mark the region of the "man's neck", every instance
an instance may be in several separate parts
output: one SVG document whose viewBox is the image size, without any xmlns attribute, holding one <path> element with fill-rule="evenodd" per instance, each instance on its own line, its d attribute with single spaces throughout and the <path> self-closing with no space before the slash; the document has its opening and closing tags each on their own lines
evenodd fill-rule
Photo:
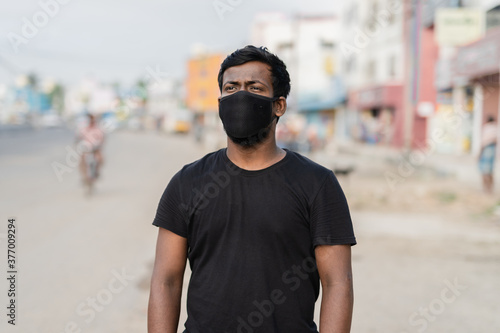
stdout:
<svg viewBox="0 0 500 333">
<path fill-rule="evenodd" d="M 227 156 L 234 164 L 243 169 L 252 171 L 264 169 L 278 162 L 285 157 L 286 153 L 285 151 L 277 146 L 274 137 L 271 137 L 270 139 L 257 145 L 250 147 L 243 147 L 233 142 L 228 137 L 227 142 Z"/>
</svg>

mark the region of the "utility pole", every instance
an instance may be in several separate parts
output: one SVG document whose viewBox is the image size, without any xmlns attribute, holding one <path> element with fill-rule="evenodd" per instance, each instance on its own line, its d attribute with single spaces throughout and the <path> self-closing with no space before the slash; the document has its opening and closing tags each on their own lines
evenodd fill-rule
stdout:
<svg viewBox="0 0 500 333">
<path fill-rule="evenodd" d="M 404 105 L 404 148 L 408 151 L 412 149 L 413 135 L 413 129 L 415 113 L 415 108 L 418 102 L 419 76 L 420 40 L 421 26 L 422 0 L 404 0 L 404 33 L 405 57 L 406 61 L 405 68 L 404 90 L 405 92 L 404 96 L 405 100 Z"/>
</svg>

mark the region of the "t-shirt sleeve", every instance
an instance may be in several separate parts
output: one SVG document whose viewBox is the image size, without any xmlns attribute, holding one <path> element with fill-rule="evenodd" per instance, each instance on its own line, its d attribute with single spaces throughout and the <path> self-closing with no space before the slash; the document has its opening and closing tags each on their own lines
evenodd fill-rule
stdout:
<svg viewBox="0 0 500 333">
<path fill-rule="evenodd" d="M 178 172 L 170 181 L 163 194 L 160 200 L 153 223 L 153 225 L 164 228 L 180 236 L 187 238 L 187 222 L 185 213 L 183 210 L 183 205 L 181 193 L 181 187 L 180 172 Z"/>
<path fill-rule="evenodd" d="M 355 245 L 356 241 L 347 201 L 343 192 L 333 172 L 330 172 L 315 197 L 312 203 L 310 217 L 312 242 L 314 247 L 318 245 L 335 245 L 346 244 Z"/>
</svg>

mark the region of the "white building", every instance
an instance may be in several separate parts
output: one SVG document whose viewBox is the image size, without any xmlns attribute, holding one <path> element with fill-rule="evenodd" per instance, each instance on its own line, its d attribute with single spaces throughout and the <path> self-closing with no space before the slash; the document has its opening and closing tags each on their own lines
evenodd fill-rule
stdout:
<svg viewBox="0 0 500 333">
<path fill-rule="evenodd" d="M 438 130 L 443 133 L 440 139 L 435 145 L 438 152 L 458 154 L 467 153 L 478 154 L 480 150 L 482 126 L 488 117 L 492 116 L 498 119 L 500 110 L 499 101 L 500 39 L 500 0 L 478 0 L 448 1 L 440 2 L 436 0 L 429 2 L 426 26 L 432 26 L 436 32 L 436 38 L 439 48 L 439 57 L 436 70 L 435 81 L 437 96 L 436 110 L 430 121 L 429 133 Z"/>
<path fill-rule="evenodd" d="M 164 130 L 168 132 L 183 132 L 188 131 L 191 124 L 191 114 L 186 108 L 182 106 L 183 94 L 181 91 L 182 85 L 173 79 L 166 79 L 148 84 L 148 92 L 147 113 L 150 120 L 155 122 L 155 125 L 158 130 Z"/>
<path fill-rule="evenodd" d="M 402 145 L 403 137 L 404 114 L 403 95 L 403 83 L 405 76 L 404 20 L 404 1 L 374 0 L 351 0 L 342 3 L 341 16 L 341 69 L 348 91 L 348 110 L 351 128 L 354 136 L 364 142 Z"/>
<path fill-rule="evenodd" d="M 256 16 L 251 30 L 250 43 L 257 46 L 266 46 L 272 52 L 278 55 L 286 64 L 291 77 L 292 90 L 288 100 L 289 112 L 300 114 L 306 118 L 308 128 L 303 132 L 308 136 L 309 144 L 313 146 L 325 144 L 328 140 L 334 137 L 342 137 L 344 125 L 338 122 L 345 98 L 345 91 L 340 77 L 338 45 L 341 32 L 338 19 L 333 15 L 312 15 L 290 17 L 280 13 L 264 13 Z"/>
<path fill-rule="evenodd" d="M 70 117 L 86 112 L 90 112 L 96 114 L 102 114 L 108 112 L 112 112 L 115 110 L 117 97 L 115 91 L 111 85 L 103 84 L 92 78 L 84 78 L 78 85 L 68 88 L 65 98 L 65 116 Z"/>
</svg>

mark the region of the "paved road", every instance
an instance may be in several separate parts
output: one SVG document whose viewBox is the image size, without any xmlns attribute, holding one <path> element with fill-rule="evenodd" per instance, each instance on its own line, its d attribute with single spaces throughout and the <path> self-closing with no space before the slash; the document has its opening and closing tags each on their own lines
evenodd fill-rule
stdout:
<svg viewBox="0 0 500 333">
<path fill-rule="evenodd" d="M 184 164 L 201 157 L 205 151 L 188 137 L 120 132 L 110 134 L 106 149 L 106 164 L 95 196 L 87 199 L 80 185 L 77 170 L 71 167 L 59 179 L 53 167 L 55 162 L 68 166 L 66 159 L 73 139 L 72 133 L 66 130 L 25 131 L 0 134 L 0 235 L 5 236 L 7 219 L 14 216 L 18 222 L 18 307 L 16 327 L 7 324 L 5 314 L 0 313 L 0 332 L 36 332 L 145 332 L 148 290 L 157 230 L 151 224 L 159 197 L 171 176 Z M 421 214 L 416 215 L 354 211 L 353 216 L 359 244 L 353 248 L 353 264 L 356 300 L 352 331 L 356 333 L 383 332 L 447 332 L 460 333 L 500 331 L 499 307 L 500 289 L 500 227 L 488 222 L 449 221 L 441 216 Z M 0 303 L 6 304 L 7 280 L 2 278 L 0 284 Z M 0 237 L 0 250 L 5 253 L 6 239 Z M 0 264 L 2 275 L 7 271 L 3 258 Z"/>
<path fill-rule="evenodd" d="M 76 169 L 66 159 L 73 140 L 72 132 L 63 130 L 16 132 L 2 135 L 0 146 L 1 189 L 0 202 L 1 221 L 0 232 L 5 236 L 7 219 L 14 216 L 18 222 L 18 255 L 19 275 L 18 324 L 13 331 L 24 332 L 65 332 L 73 332 L 72 324 L 85 332 L 109 332 L 118 327 L 127 327 L 124 332 L 144 332 L 148 283 L 154 252 L 156 229 L 151 224 L 159 198 L 169 179 L 177 169 L 201 155 L 201 151 L 183 137 L 168 137 L 135 133 L 112 133 L 106 146 L 106 162 L 101 181 L 94 196 L 90 198 L 85 197 Z M 4 305 L 7 285 L 2 278 L 0 299 Z M 56 162 L 64 166 L 60 181 L 53 167 Z M 6 316 L 2 313 L 0 321 L 3 333 Z M 1 247 L 3 253 L 6 244 L 4 238 Z M 2 260 L 2 272 L 6 271 Z"/>
</svg>

